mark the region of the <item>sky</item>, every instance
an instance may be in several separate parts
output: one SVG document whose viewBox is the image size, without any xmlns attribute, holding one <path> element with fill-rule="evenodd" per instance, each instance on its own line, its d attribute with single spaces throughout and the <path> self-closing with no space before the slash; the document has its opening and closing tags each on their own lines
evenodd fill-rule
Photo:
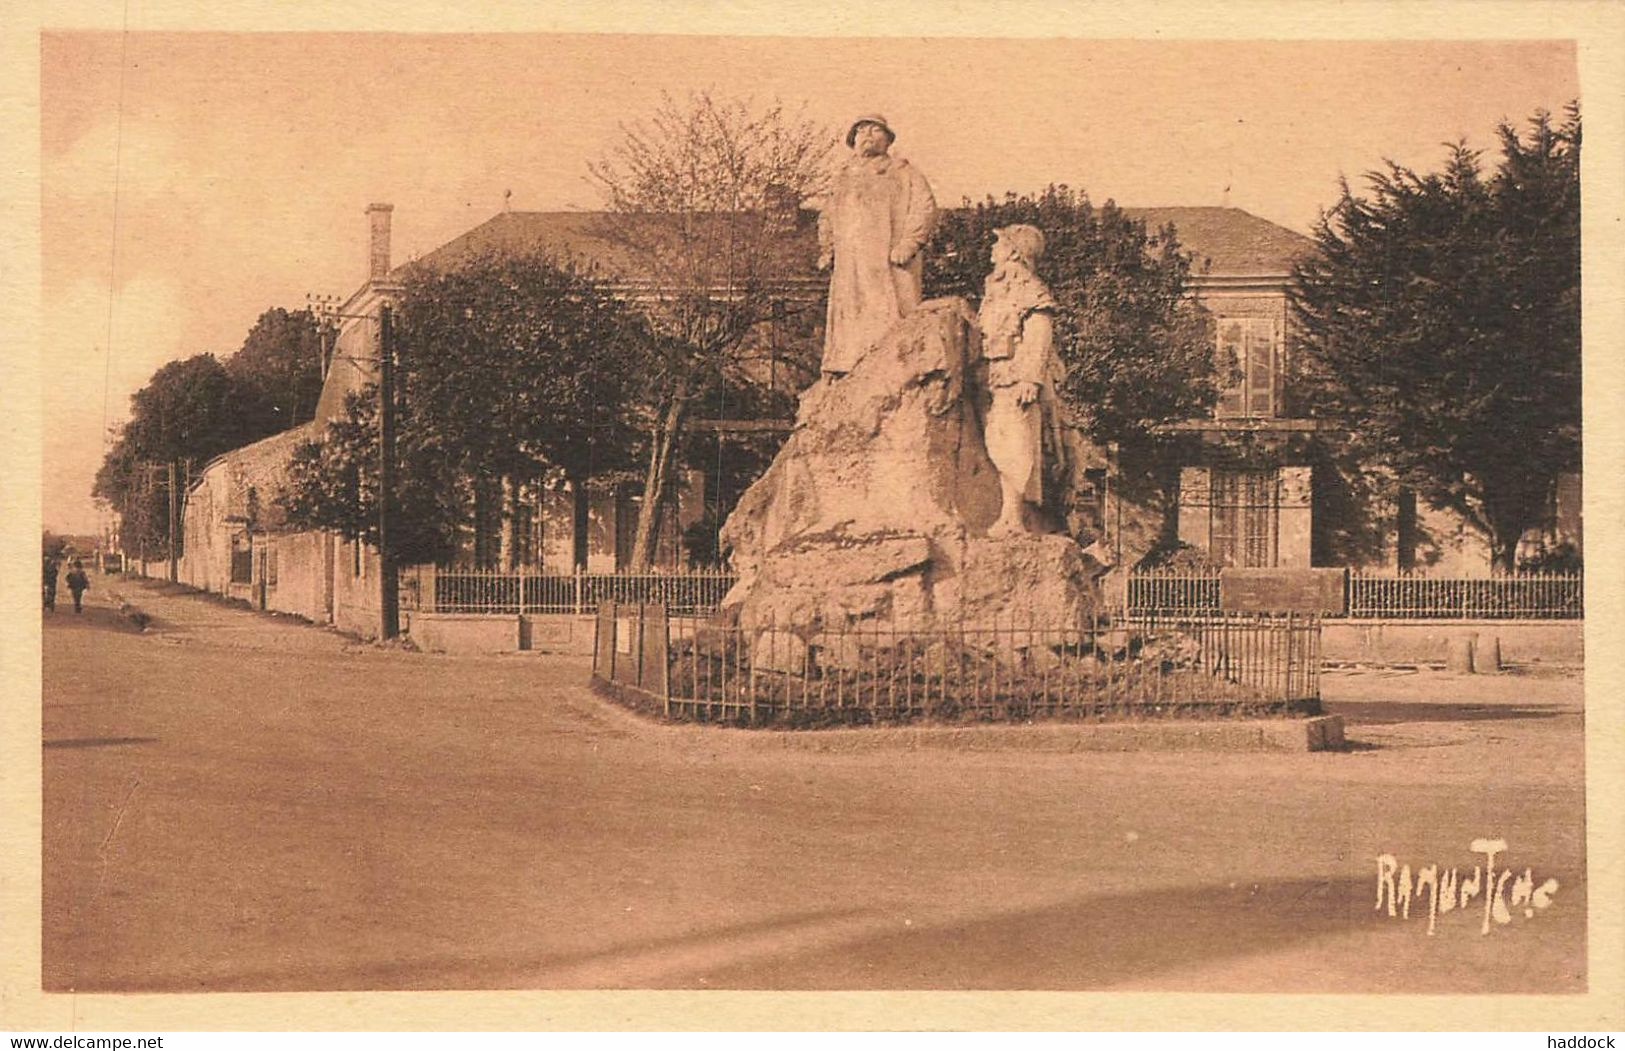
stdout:
<svg viewBox="0 0 1625 1051">
<path fill-rule="evenodd" d="M 108 429 L 127 417 L 129 397 L 164 362 L 205 352 L 228 356 L 268 307 L 302 308 L 308 293 L 348 295 L 366 276 L 367 203 L 393 203 L 395 262 L 426 253 L 502 210 L 507 193 L 514 209 L 596 209 L 602 202 L 586 171 L 663 97 L 703 89 L 764 104 L 776 98 L 840 134 L 854 115 L 880 111 L 899 134 L 894 150 L 923 170 L 941 203 L 1063 182 L 1126 206 L 1231 205 L 1305 233 L 1347 176 L 1353 183 L 1388 159 L 1423 170 L 1439 166 L 1451 141 L 1493 151 L 1495 126 L 1580 97 L 1575 47 L 1566 41 L 1448 42 L 896 39 L 494 34 L 55 32 L 40 37 L 40 130 L 45 526 L 61 531 L 95 532 L 99 519 L 89 493 Z"/>
</svg>

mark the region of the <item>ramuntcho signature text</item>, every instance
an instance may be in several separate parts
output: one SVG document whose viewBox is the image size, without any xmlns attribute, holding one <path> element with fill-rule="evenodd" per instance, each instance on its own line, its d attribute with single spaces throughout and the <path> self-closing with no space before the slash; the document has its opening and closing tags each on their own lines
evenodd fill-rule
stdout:
<svg viewBox="0 0 1625 1051">
<path fill-rule="evenodd" d="M 1436 863 L 1415 869 L 1386 853 L 1377 856 L 1377 911 L 1386 907 L 1388 916 L 1409 919 L 1414 896 L 1418 901 L 1418 911 L 1425 901 L 1429 936 L 1435 933 L 1438 915 L 1460 909 L 1465 912 L 1481 897 L 1481 933 L 1487 935 L 1493 925 L 1511 924 L 1514 910 L 1521 909 L 1526 919 L 1549 907 L 1560 884 L 1552 877 L 1538 883 L 1532 868 L 1525 868 L 1520 876 L 1510 869 L 1496 869 L 1496 858 L 1509 849 L 1505 839 L 1474 839 L 1469 846 L 1470 853 L 1483 856 L 1483 864 L 1475 864 L 1465 879 L 1458 867 L 1443 868 Z"/>
</svg>

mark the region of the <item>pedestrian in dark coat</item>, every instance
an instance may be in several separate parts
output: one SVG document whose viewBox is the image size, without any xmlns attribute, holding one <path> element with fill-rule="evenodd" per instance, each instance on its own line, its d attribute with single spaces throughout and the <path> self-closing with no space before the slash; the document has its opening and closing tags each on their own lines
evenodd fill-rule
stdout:
<svg viewBox="0 0 1625 1051">
<path fill-rule="evenodd" d="M 74 612 L 77 614 L 82 612 L 82 595 L 89 587 L 89 582 L 81 561 L 77 559 L 73 563 L 72 568 L 66 579 L 69 588 L 72 594 L 74 606 Z"/>
<path fill-rule="evenodd" d="M 43 562 L 43 604 L 46 611 L 54 612 L 56 594 L 59 569 L 59 563 L 53 558 L 46 556 Z"/>
</svg>

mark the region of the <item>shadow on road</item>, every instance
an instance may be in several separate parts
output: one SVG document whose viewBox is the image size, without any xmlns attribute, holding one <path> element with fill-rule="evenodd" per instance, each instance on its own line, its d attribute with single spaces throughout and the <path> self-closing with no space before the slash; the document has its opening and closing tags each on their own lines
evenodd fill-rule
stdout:
<svg viewBox="0 0 1625 1051">
<path fill-rule="evenodd" d="M 1373 911 L 1370 880 L 1345 878 L 1287 880 L 1167 889 L 1089 898 L 952 925 L 900 929 L 824 951 L 716 970 L 699 976 L 705 988 L 790 989 L 1084 990 L 1089 989 L 1200 991 L 1208 987 L 1201 979 L 1169 977 L 1222 970 L 1227 961 L 1280 953 L 1318 941 L 1346 948 L 1327 951 L 1369 953 L 1373 944 L 1389 945 L 1402 952 L 1417 948 L 1416 932 Z M 1584 989 L 1583 962 L 1571 974 L 1525 973 L 1516 968 L 1445 968 L 1421 974 L 1376 966 L 1360 988 L 1350 987 L 1345 977 L 1320 981 L 1302 965 L 1250 964 L 1245 979 L 1247 991 L 1392 992 L 1576 992 Z M 1497 950 L 1475 932 L 1467 947 L 1495 962 Z M 1584 961 L 1583 937 L 1556 934 L 1560 942 L 1573 941 L 1569 958 Z"/>
<path fill-rule="evenodd" d="M 335 965 L 333 946 L 320 953 L 323 960 L 288 958 L 286 966 L 273 969 L 233 968 L 225 973 L 206 973 L 213 961 L 197 959 L 204 973 L 125 975 L 67 983 L 55 974 L 67 961 L 48 961 L 44 986 L 47 991 L 156 992 L 425 990 L 513 989 L 518 988 L 654 988 L 650 982 L 633 977 L 671 970 L 671 961 L 726 954 L 729 942 L 756 941 L 820 926 L 845 924 L 872 911 L 859 909 L 825 909 L 783 914 L 759 921 L 728 925 L 663 937 L 613 943 L 588 951 L 549 953 L 542 947 L 534 956 L 515 958 L 495 953 L 481 954 L 476 947 L 457 955 L 380 960 L 357 959 Z"/>
<path fill-rule="evenodd" d="M 1368 880 L 1303 879 L 1168 889 L 1094 897 L 947 926 L 905 928 L 820 952 L 705 973 L 703 985 L 708 988 L 835 989 L 839 988 L 1072 990 L 1111 987 L 1151 987 L 1159 972 L 1196 967 L 1217 959 L 1269 952 L 1292 944 L 1347 934 L 1354 928 L 1372 924 Z M 1271 988 L 1267 976 L 1260 976 L 1260 991 Z"/>
<path fill-rule="evenodd" d="M 157 992 L 538 989 L 931 990 L 1111 990 L 1205 991 L 1204 975 L 1226 975 L 1228 965 L 1323 943 L 1334 960 L 1350 953 L 1378 960 L 1354 986 L 1341 962 L 1323 975 L 1302 952 L 1291 963 L 1257 960 L 1240 979 L 1248 992 L 1576 992 L 1584 990 L 1583 961 L 1562 972 L 1497 966 L 1505 945 L 1476 935 L 1451 943 L 1451 967 L 1408 967 L 1402 961 L 1434 945 L 1418 925 L 1397 922 L 1372 909 L 1370 880 L 1309 878 L 1169 888 L 1089 897 L 957 923 L 908 925 L 896 908 L 811 910 L 669 936 L 611 943 L 597 950 L 516 955 L 469 946 L 465 953 L 370 958 L 361 938 L 348 960 L 342 945 L 311 946 L 311 956 L 284 955 L 276 968 L 234 966 L 228 958 L 193 957 L 186 973 L 107 974 L 64 980 L 65 960 L 47 958 L 44 986 L 48 991 Z M 1583 926 L 1547 946 L 1567 960 L 1584 961 Z"/>
<path fill-rule="evenodd" d="M 131 634 L 140 634 L 143 628 L 120 610 L 109 606 L 97 604 L 87 604 L 81 614 L 75 614 L 69 605 L 66 609 L 59 603 L 56 612 L 43 612 L 43 629 L 48 632 L 63 630 L 68 631 L 94 630 L 99 631 L 112 631 Z"/>
<path fill-rule="evenodd" d="M 1395 702 L 1380 701 L 1370 702 L 1339 701 L 1324 703 L 1325 713 L 1345 716 L 1350 725 L 1386 725 L 1415 722 L 1466 722 L 1547 719 L 1573 713 L 1558 707 L 1539 707 L 1465 703 Z"/>
</svg>

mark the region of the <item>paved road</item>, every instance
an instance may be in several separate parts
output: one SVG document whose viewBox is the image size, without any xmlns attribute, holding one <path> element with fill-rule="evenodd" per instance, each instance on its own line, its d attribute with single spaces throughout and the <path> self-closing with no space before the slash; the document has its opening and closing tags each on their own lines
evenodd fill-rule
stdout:
<svg viewBox="0 0 1625 1051">
<path fill-rule="evenodd" d="M 584 689 L 581 661 L 523 655 L 478 660 L 359 646 L 327 631 L 141 585 L 98 579 L 87 614 L 48 616 L 44 636 L 44 984 L 48 990 L 161 991 L 621 987 L 748 988 L 1137 989 L 1223 991 L 1578 991 L 1584 987 L 1583 753 L 1579 682 L 1570 676 L 1331 675 L 1326 695 L 1350 714 L 1356 749 L 1338 755 L 829 753 L 786 748 L 772 736 L 653 726 L 605 706 Z M 1375 910 L 1375 855 L 1471 867 L 1470 840 L 1491 835 L 1509 840 L 1508 862 L 1560 880 L 1551 908 L 1480 935 L 1480 906 L 1444 915 L 1430 938 L 1420 906 L 1409 922 Z M 119 588 L 158 619 L 141 634 L 105 603 Z"/>
</svg>

